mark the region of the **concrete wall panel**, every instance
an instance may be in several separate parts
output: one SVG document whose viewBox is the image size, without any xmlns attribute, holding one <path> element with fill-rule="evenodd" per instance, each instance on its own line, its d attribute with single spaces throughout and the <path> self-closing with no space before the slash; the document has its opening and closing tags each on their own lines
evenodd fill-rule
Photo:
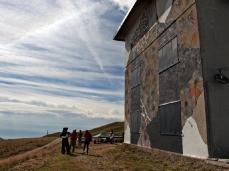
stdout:
<svg viewBox="0 0 229 171">
<path fill-rule="evenodd" d="M 209 112 L 209 116 L 211 129 L 210 128 L 211 140 L 211 156 L 213 157 L 224 158 L 228 158 L 229 156 L 229 146 L 228 142 L 229 136 L 228 132 L 229 126 L 229 84 L 223 85 L 219 83 L 213 82 L 208 82 L 206 86 L 207 86 L 207 91 L 209 102 L 208 101 L 209 109 L 208 107 Z"/>
<path fill-rule="evenodd" d="M 206 1 L 200 0 L 196 0 L 197 8 L 198 12 L 198 16 L 200 35 L 200 43 L 202 60 L 203 72 L 204 86 L 206 91 L 205 96 L 208 121 L 208 129 L 209 137 L 208 141 L 210 152 L 210 157 L 229 157 L 229 149 L 228 136 L 229 124 L 229 102 L 229 84 L 224 85 L 216 82 L 213 78 L 214 75 L 218 73 L 218 68 L 225 67 L 229 67 L 229 56 L 228 58 L 229 50 L 229 30 L 228 32 L 229 24 L 229 0 L 210 0 Z M 229 78 L 229 72 L 227 71 L 223 73 Z"/>
</svg>

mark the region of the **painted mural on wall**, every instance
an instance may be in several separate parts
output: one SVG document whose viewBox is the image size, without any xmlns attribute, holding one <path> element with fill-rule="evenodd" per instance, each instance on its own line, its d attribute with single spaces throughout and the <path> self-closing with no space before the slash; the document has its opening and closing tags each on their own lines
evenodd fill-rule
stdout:
<svg viewBox="0 0 229 171">
<path fill-rule="evenodd" d="M 162 22 L 158 21 L 136 44 L 133 48 L 130 53 L 128 64 L 126 67 L 125 80 L 125 115 L 126 125 L 130 124 L 130 116 L 133 111 L 131 93 L 134 90 L 130 88 L 131 78 L 131 73 L 137 66 L 141 65 L 141 79 L 139 101 L 140 105 L 138 107 L 141 114 L 141 119 L 140 130 L 137 142 L 131 142 L 141 146 L 161 149 L 198 157 L 207 157 L 208 153 L 204 99 L 203 83 L 201 63 L 199 37 L 196 6 L 194 0 L 174 0 L 172 6 L 168 10 Z M 160 125 L 161 121 L 158 113 L 158 109 L 161 104 L 170 103 L 174 101 L 180 101 L 181 111 L 180 111 L 182 134 L 178 136 L 168 135 L 162 135 L 160 131 Z M 160 72 L 159 63 L 159 56 L 160 49 L 169 47 L 169 43 L 173 40 L 177 41 L 176 46 L 178 62 Z M 199 144 L 193 144 L 194 140 L 191 140 L 193 134 Z M 202 150 L 198 153 L 192 153 L 192 151 L 199 150 L 200 146 Z M 147 12 L 150 14 L 155 14 L 152 12 Z M 148 9 L 155 9 L 155 5 L 154 7 Z M 195 147 L 197 149 L 189 149 Z M 155 4 L 151 2 L 151 5 Z M 175 49 L 171 46 L 173 50 Z"/>
</svg>

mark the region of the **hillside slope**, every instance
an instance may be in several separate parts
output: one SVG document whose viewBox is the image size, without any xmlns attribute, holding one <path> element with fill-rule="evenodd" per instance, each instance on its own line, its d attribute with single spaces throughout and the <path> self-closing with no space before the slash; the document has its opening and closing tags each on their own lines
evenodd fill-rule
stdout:
<svg viewBox="0 0 229 171">
<path fill-rule="evenodd" d="M 92 135 L 94 135 L 98 134 L 102 132 L 106 134 L 107 134 L 111 131 L 113 130 L 114 133 L 121 135 L 123 135 L 124 129 L 124 122 L 116 122 L 112 123 L 105 125 L 89 130 L 90 131 Z M 50 134 L 43 137 L 59 137 L 60 133 L 61 132 L 57 132 L 57 133 Z"/>
<path fill-rule="evenodd" d="M 117 134 L 122 135 L 124 131 L 124 122 L 113 122 L 115 123 L 111 123 L 97 128 L 95 128 L 91 130 L 90 131 L 92 135 L 95 135 L 100 133 L 101 132 L 102 132 L 106 134 L 107 134 L 111 131 L 113 130 L 113 132 Z"/>
</svg>

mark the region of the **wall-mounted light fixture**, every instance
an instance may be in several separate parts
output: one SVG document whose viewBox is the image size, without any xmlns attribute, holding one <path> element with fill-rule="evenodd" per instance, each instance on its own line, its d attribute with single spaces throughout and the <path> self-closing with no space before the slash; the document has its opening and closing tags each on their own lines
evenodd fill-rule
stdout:
<svg viewBox="0 0 229 171">
<path fill-rule="evenodd" d="M 223 84 L 225 84 L 229 82 L 228 78 L 226 76 L 222 74 L 222 70 L 223 71 L 227 70 L 227 67 L 223 67 L 225 68 L 218 68 L 219 74 L 215 74 L 214 77 L 215 80 Z"/>
</svg>

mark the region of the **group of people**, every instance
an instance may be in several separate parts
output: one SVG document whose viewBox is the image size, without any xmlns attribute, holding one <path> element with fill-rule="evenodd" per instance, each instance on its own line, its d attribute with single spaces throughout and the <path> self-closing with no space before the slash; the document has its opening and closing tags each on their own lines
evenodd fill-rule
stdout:
<svg viewBox="0 0 229 171">
<path fill-rule="evenodd" d="M 85 147 L 87 155 L 89 150 L 89 145 L 92 139 L 92 136 L 88 130 L 85 131 L 84 135 L 83 134 L 81 130 L 77 133 L 75 128 L 72 133 L 68 132 L 68 128 L 66 127 L 64 127 L 62 133 L 61 132 L 60 136 L 62 139 L 62 147 L 61 151 L 63 155 L 64 154 L 67 152 L 67 154 L 71 154 L 70 152 L 74 153 L 76 145 L 77 138 L 78 140 L 78 147 L 80 148 L 82 144 L 82 138 L 84 137 L 84 141 L 83 154 L 85 153 Z M 70 139 L 70 145 L 69 142 L 69 137 Z"/>
</svg>

